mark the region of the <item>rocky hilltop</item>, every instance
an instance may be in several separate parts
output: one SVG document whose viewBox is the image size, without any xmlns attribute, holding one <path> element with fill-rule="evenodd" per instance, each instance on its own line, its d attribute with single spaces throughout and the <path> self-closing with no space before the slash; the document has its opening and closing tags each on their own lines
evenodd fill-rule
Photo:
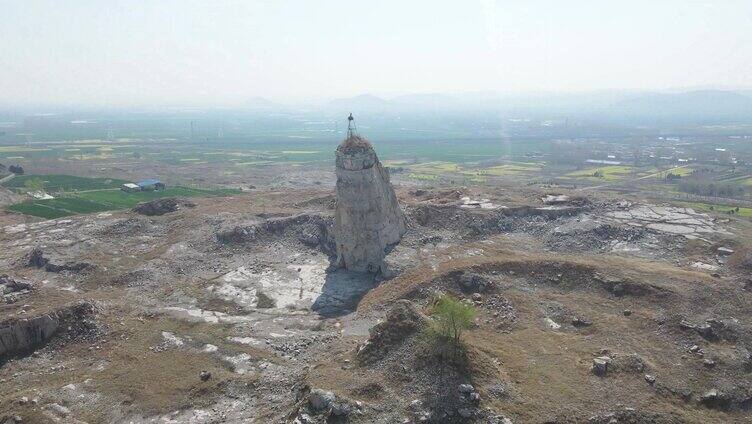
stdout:
<svg viewBox="0 0 752 424">
<path fill-rule="evenodd" d="M 390 182 L 388 171 L 382 166 L 370 142 L 359 136 L 351 136 L 340 144 L 336 152 L 336 172 L 337 178 L 336 189 L 337 201 L 335 215 L 335 234 L 337 254 L 337 265 L 353 271 L 366 272 L 384 272 L 384 258 L 387 247 L 398 242 L 406 230 L 404 216 Z"/>
</svg>

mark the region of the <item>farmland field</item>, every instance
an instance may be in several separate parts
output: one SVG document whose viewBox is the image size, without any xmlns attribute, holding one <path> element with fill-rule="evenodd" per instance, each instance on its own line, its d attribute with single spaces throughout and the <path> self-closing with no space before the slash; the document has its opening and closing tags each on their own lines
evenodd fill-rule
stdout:
<svg viewBox="0 0 752 424">
<path fill-rule="evenodd" d="M 8 210 L 24 214 L 50 219 L 73 215 L 124 209 L 130 208 L 141 202 L 167 197 L 198 197 L 225 196 L 240 193 L 236 190 L 226 189 L 207 190 L 184 187 L 175 187 L 160 191 L 128 193 L 118 190 L 99 190 L 67 195 L 53 199 L 29 201 L 12 205 L 7 208 Z"/>
<path fill-rule="evenodd" d="M 341 139 L 340 135 L 327 133 L 321 136 L 309 138 L 297 138 L 292 135 L 281 136 L 269 135 L 236 139 L 229 138 L 201 143 L 170 138 L 139 139 L 125 138 L 114 140 L 88 139 L 52 141 L 35 141 L 27 145 L 0 145 L 0 162 L 21 160 L 25 162 L 42 159 L 64 160 L 74 162 L 92 162 L 112 160 L 137 162 L 143 159 L 152 159 L 167 164 L 180 165 L 188 163 L 211 163 L 232 161 L 240 165 L 274 163 L 325 163 L 333 161 L 333 153 Z M 372 138 L 381 158 L 385 160 L 418 160 L 422 162 L 439 161 L 457 163 L 474 162 L 505 156 L 519 160 L 528 152 L 541 149 L 548 143 L 543 140 L 505 140 L 494 137 L 472 138 L 434 138 L 413 140 L 403 134 L 399 137 L 376 133 Z"/>
<path fill-rule="evenodd" d="M 116 189 L 129 181 L 106 178 L 90 178 L 67 175 L 22 175 L 14 178 L 2 185 L 17 191 L 24 191 L 25 185 L 29 181 L 39 179 L 43 184 L 43 189 L 50 193 L 89 190 Z"/>
<path fill-rule="evenodd" d="M 479 173 L 484 175 L 499 176 L 521 173 L 533 172 L 540 171 L 543 164 L 539 163 L 515 162 L 514 163 L 494 166 L 478 170 Z"/>
<path fill-rule="evenodd" d="M 611 166 L 597 167 L 571 172 L 565 175 L 565 177 L 576 178 L 587 178 L 596 180 L 617 181 L 630 174 L 632 167 L 628 166 L 613 165 Z M 599 176 L 596 176 L 596 172 Z"/>
</svg>

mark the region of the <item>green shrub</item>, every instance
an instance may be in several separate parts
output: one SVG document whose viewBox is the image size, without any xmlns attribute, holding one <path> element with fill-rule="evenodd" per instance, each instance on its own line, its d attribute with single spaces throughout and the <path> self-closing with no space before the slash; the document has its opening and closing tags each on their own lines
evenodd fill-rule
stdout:
<svg viewBox="0 0 752 424">
<path fill-rule="evenodd" d="M 443 294 L 435 300 L 429 311 L 431 319 L 430 325 L 426 327 L 425 334 L 433 346 L 432 350 L 440 359 L 460 363 L 465 349 L 462 340 L 462 335 L 464 331 L 472 326 L 477 310 L 472 306 L 449 295 Z"/>
</svg>

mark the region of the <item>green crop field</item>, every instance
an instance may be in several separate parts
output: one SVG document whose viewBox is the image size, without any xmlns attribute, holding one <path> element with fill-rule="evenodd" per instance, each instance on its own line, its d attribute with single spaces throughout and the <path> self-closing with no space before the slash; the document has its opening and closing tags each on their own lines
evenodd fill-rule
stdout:
<svg viewBox="0 0 752 424">
<path fill-rule="evenodd" d="M 89 190 L 117 189 L 123 184 L 129 181 L 105 178 L 90 178 L 67 175 L 23 175 L 18 176 L 3 184 L 5 186 L 16 191 L 25 191 L 26 184 L 30 181 L 35 180 L 41 181 L 44 190 L 50 193 Z"/>
<path fill-rule="evenodd" d="M 571 172 L 565 175 L 565 177 L 609 181 L 617 181 L 632 173 L 632 166 L 612 165 L 610 166 L 597 167 Z M 602 176 L 596 177 L 595 175 L 597 171 Z"/>
<path fill-rule="evenodd" d="M 29 201 L 8 206 L 8 210 L 29 215 L 50 219 L 74 215 L 132 208 L 138 203 L 166 197 L 197 197 L 226 196 L 239 193 L 239 190 L 225 189 L 210 190 L 181 187 L 174 187 L 161 191 L 129 193 L 118 190 L 106 190 L 90 191 L 62 196 L 54 199 Z"/>
</svg>

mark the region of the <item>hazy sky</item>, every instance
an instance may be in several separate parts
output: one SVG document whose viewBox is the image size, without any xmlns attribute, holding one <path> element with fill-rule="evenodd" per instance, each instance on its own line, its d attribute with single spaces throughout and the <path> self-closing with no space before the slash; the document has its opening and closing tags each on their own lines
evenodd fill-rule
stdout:
<svg viewBox="0 0 752 424">
<path fill-rule="evenodd" d="M 752 0 L 594 0 L 338 1 L 316 0 L 285 1 L 173 0 L 0 0 L 0 103 L 123 104 L 236 104 L 256 95 L 286 102 L 373 93 L 383 95 L 417 92 L 449 92 L 482 90 L 521 91 L 576 91 L 600 89 L 643 89 L 705 86 L 752 87 Z"/>
</svg>

